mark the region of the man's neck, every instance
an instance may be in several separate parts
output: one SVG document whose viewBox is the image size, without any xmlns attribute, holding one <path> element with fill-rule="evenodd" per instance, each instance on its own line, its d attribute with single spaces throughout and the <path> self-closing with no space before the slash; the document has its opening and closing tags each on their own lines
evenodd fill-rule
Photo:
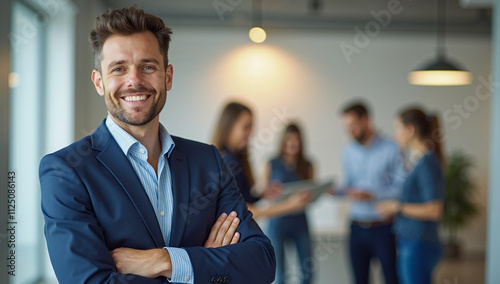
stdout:
<svg viewBox="0 0 500 284">
<path fill-rule="evenodd" d="M 128 124 L 123 122 L 116 119 L 110 115 L 114 122 L 116 123 L 129 134 L 141 143 L 147 149 L 148 155 L 148 162 L 156 171 L 157 169 L 158 160 L 162 150 L 161 142 L 159 136 L 159 116 L 155 117 L 153 120 L 146 124 L 138 126 Z"/>
<path fill-rule="evenodd" d="M 363 142 L 359 143 L 365 147 L 369 147 L 372 141 L 375 136 L 375 132 L 371 129 L 369 129 L 368 131 L 367 129 L 367 134 Z"/>
</svg>

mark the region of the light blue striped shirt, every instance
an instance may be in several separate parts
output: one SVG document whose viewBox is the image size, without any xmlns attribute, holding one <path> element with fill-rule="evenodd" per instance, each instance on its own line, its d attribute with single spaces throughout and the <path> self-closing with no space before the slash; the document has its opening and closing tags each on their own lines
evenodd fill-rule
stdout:
<svg viewBox="0 0 500 284">
<path fill-rule="evenodd" d="M 170 255 L 172 266 L 172 279 L 168 279 L 173 283 L 194 283 L 194 275 L 192 265 L 185 249 L 169 247 L 172 228 L 173 208 L 172 182 L 168 159 L 175 145 L 167 130 L 160 123 L 159 134 L 162 149 L 157 168 L 157 174 L 151 165 L 147 162 L 148 152 L 146 148 L 142 144 L 123 129 L 108 115 L 106 121 L 106 125 L 112 135 L 130 162 L 141 182 L 150 200 L 156 214 L 166 247 Z"/>
<path fill-rule="evenodd" d="M 367 191 L 372 194 L 374 198 L 369 201 L 353 201 L 350 208 L 352 220 L 366 222 L 382 221 L 383 219 L 375 209 L 375 204 L 381 200 L 390 199 L 396 199 L 399 197 L 403 183 L 406 177 L 402 155 L 397 145 L 393 142 L 376 135 L 371 140 L 368 145 L 362 145 L 358 142 L 354 141 L 346 147 L 343 153 L 343 169 L 345 177 L 345 182 L 343 187 L 339 188 L 340 194 L 344 193 L 346 189 L 352 187 Z"/>
</svg>

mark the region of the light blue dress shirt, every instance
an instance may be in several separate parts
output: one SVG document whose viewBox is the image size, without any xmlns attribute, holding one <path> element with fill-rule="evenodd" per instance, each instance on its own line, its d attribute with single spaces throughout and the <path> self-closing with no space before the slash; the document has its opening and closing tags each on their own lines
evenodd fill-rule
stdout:
<svg viewBox="0 0 500 284">
<path fill-rule="evenodd" d="M 369 201 L 353 201 L 351 205 L 351 216 L 352 220 L 363 222 L 373 222 L 385 219 L 378 214 L 374 207 L 377 202 L 387 199 L 398 199 L 405 179 L 404 161 L 401 152 L 395 143 L 378 135 L 374 135 L 368 145 L 362 145 L 355 140 L 344 149 L 342 159 L 345 181 L 344 185 L 339 190 L 339 194 L 343 194 L 347 188 L 351 187 L 366 191 L 372 194 L 374 198 Z"/>
<path fill-rule="evenodd" d="M 172 279 L 168 279 L 173 283 L 194 283 L 194 275 L 192 265 L 185 249 L 169 247 L 172 228 L 173 208 L 172 182 L 168 159 L 175 145 L 167 130 L 160 123 L 159 134 L 162 148 L 157 168 L 157 174 L 151 165 L 147 162 L 148 152 L 145 147 L 123 129 L 108 115 L 106 121 L 106 125 L 112 135 L 130 162 L 141 182 L 150 200 L 157 217 L 166 247 L 170 255 L 172 266 Z"/>
</svg>

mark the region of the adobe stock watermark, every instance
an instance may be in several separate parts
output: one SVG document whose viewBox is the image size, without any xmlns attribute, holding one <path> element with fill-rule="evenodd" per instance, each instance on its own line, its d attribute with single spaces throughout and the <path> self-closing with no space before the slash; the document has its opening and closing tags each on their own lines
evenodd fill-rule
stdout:
<svg viewBox="0 0 500 284">
<path fill-rule="evenodd" d="M 29 44 L 32 39 L 35 38 L 43 27 L 47 26 L 51 18 L 55 17 L 62 9 L 63 5 L 67 4 L 68 0 L 37 0 L 35 3 L 40 9 L 35 12 L 31 17 L 27 17 L 21 16 L 19 19 L 17 33 L 11 33 L 7 34 L 7 38 L 10 40 L 12 49 L 14 52 L 18 52 L 20 49 L 19 47 L 23 45 Z"/>
<path fill-rule="evenodd" d="M 393 15 L 400 14 L 404 8 L 399 0 L 390 0 L 387 4 L 387 8 L 379 11 L 371 10 L 370 14 L 374 19 L 366 23 L 364 27 L 355 26 L 354 28 L 355 34 L 352 43 L 349 43 L 344 41 L 338 44 L 347 62 L 351 64 L 353 55 L 358 55 L 371 43 L 373 38 L 377 37 L 380 33 L 382 29 L 388 26 L 392 20 Z"/>
<path fill-rule="evenodd" d="M 255 151 L 261 151 L 274 140 L 275 136 L 283 132 L 285 126 L 291 121 L 294 116 L 288 112 L 287 106 L 283 106 L 280 108 L 274 107 L 272 111 L 274 115 L 269 121 L 267 126 L 258 130 L 253 136 L 255 137 L 250 144 L 249 147 L 250 152 Z"/>
<path fill-rule="evenodd" d="M 477 111 L 481 103 L 489 99 L 493 92 L 494 88 L 500 86 L 500 82 L 492 82 L 492 75 L 490 74 L 488 79 L 482 76 L 478 77 L 479 84 L 475 88 L 474 94 L 470 95 L 463 99 L 463 101 L 459 103 L 454 103 L 453 106 L 447 109 L 443 112 L 444 122 L 447 124 L 451 124 L 451 129 L 456 130 L 462 125 L 463 121 L 471 117 L 471 114 L 476 111 Z"/>
<path fill-rule="evenodd" d="M 242 4 L 243 0 L 213 0 L 212 5 L 217 14 L 218 15 L 221 22 L 224 21 L 224 14 L 227 12 L 232 12 L 236 9 L 235 8 Z"/>
<path fill-rule="evenodd" d="M 423 140 L 429 150 L 435 150 L 437 146 L 436 142 L 439 141 L 441 145 L 446 143 L 449 136 L 445 135 L 449 132 L 445 129 L 445 125 L 450 125 L 451 131 L 456 131 L 462 126 L 463 122 L 471 117 L 473 113 L 477 111 L 482 103 L 490 98 L 496 87 L 500 86 L 500 82 L 494 82 L 493 83 L 491 73 L 488 80 L 482 76 L 477 77 L 479 84 L 475 86 L 474 93 L 466 97 L 460 103 L 455 103 L 443 112 L 444 123 L 432 132 L 430 138 Z M 412 161 L 408 161 L 407 166 L 414 167 L 418 160 L 414 160 Z"/>
</svg>

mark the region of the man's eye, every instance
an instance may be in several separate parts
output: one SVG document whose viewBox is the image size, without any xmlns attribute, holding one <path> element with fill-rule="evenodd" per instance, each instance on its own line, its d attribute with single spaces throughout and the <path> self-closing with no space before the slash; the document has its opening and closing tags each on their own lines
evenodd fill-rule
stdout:
<svg viewBox="0 0 500 284">
<path fill-rule="evenodd" d="M 119 67 L 117 68 L 115 68 L 111 71 L 115 72 L 119 72 L 123 71 L 123 68 Z"/>
<path fill-rule="evenodd" d="M 152 66 L 144 66 L 143 69 L 146 70 L 153 70 L 156 69 Z"/>
</svg>

